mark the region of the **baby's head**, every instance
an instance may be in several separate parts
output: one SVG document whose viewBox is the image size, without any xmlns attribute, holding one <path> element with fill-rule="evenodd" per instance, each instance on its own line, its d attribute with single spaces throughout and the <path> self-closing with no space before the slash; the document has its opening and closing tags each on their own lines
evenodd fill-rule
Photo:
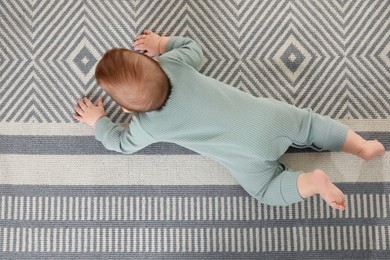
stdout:
<svg viewBox="0 0 390 260">
<path fill-rule="evenodd" d="M 170 91 L 169 80 L 157 61 L 145 55 L 126 49 L 115 48 L 106 52 L 103 57 L 99 62 L 96 68 L 95 74 L 97 82 L 108 95 L 121 106 L 124 111 L 129 112 L 147 112 L 160 109 L 165 103 L 168 97 Z"/>
</svg>

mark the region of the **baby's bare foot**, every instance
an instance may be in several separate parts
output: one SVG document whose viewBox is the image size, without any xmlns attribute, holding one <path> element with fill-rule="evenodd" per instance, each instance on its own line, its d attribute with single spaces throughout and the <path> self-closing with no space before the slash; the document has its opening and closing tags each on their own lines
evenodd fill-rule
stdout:
<svg viewBox="0 0 390 260">
<path fill-rule="evenodd" d="M 385 153 L 385 149 L 383 145 L 383 144 L 376 140 L 369 140 L 368 142 L 367 140 L 363 148 L 358 154 L 359 157 L 365 160 L 370 160 L 377 156 L 383 156 Z"/>
<path fill-rule="evenodd" d="M 327 203 L 327 204 L 336 209 L 340 210 L 344 210 L 346 206 L 345 201 L 345 197 L 342 191 L 335 186 L 329 179 L 327 175 L 323 171 L 318 169 L 319 170 L 315 170 L 311 173 L 312 183 L 315 188 L 315 193 L 320 195 Z"/>
</svg>

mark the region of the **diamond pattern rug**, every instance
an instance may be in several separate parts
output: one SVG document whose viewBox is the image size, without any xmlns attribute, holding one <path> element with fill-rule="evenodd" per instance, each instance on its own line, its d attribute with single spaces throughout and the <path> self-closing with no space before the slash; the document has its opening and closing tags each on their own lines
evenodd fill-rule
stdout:
<svg viewBox="0 0 390 260">
<path fill-rule="evenodd" d="M 299 1 L 255 1 L 245 0 L 223 1 L 111 1 L 79 0 L 39 1 L 16 0 L 0 2 L 0 258 L 9 259 L 109 259 L 260 259 L 389 259 L 390 245 L 390 43 L 389 23 L 390 5 L 389 0 Z M 253 95 L 277 99 L 302 107 L 310 107 L 316 112 L 340 120 L 365 137 L 382 141 L 386 147 L 386 155 L 369 163 L 345 154 L 291 149 L 282 159 L 289 167 L 305 170 L 322 167 L 346 194 L 348 209 L 342 213 L 331 210 L 318 196 L 288 207 L 273 207 L 262 205 L 249 197 L 223 167 L 211 160 L 181 147 L 166 143 L 155 144 L 133 155 L 122 155 L 107 151 L 95 140 L 91 129 L 72 120 L 73 106 L 78 98 L 86 96 L 94 100 L 103 95 L 109 116 L 114 122 L 129 123 L 129 118 L 96 85 L 94 74 L 95 65 L 105 51 L 113 47 L 130 47 L 131 40 L 148 27 L 159 34 L 190 36 L 202 45 L 205 57 L 201 72 Z"/>
</svg>

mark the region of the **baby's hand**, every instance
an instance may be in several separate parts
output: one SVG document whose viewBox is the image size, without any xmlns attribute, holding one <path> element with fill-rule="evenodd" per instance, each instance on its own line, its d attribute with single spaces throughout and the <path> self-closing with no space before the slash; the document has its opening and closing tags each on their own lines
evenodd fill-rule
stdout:
<svg viewBox="0 0 390 260">
<path fill-rule="evenodd" d="M 137 36 L 134 40 L 132 44 L 135 50 L 140 51 L 146 51 L 143 53 L 147 55 L 150 57 L 157 56 L 161 54 L 162 52 L 160 48 L 162 47 L 160 46 L 162 37 L 155 33 L 149 30 L 144 30 L 144 34 Z"/>
<path fill-rule="evenodd" d="M 74 118 L 91 126 L 94 127 L 96 123 L 98 120 L 106 115 L 102 99 L 100 96 L 97 102 L 97 105 L 95 105 L 87 98 L 80 99 L 73 109 L 75 109 L 77 113 L 73 115 Z"/>
</svg>

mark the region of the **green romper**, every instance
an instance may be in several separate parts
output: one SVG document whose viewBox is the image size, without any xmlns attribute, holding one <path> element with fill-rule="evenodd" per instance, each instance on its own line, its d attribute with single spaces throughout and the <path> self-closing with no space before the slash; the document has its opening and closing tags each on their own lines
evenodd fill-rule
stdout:
<svg viewBox="0 0 390 260">
<path fill-rule="evenodd" d="M 314 113 L 309 109 L 302 109 L 270 98 L 258 98 L 202 74 L 196 70 L 202 62 L 203 54 L 199 45 L 193 39 L 181 37 L 170 37 L 167 47 L 166 53 L 157 58 L 162 68 L 168 77 L 172 88 L 167 102 L 161 110 L 135 114 L 127 128 L 114 123 L 105 116 L 96 123 L 95 130 L 96 138 L 108 149 L 128 154 L 133 153 L 155 142 L 169 142 L 177 144 L 214 159 L 227 168 L 244 189 L 251 195 L 263 203 L 271 205 L 288 205 L 302 200 L 297 189 L 297 178 L 300 172 L 288 169 L 278 161 L 290 146 L 297 147 L 311 147 L 318 150 L 340 151 L 348 131 L 348 127 L 327 117 Z"/>
</svg>

